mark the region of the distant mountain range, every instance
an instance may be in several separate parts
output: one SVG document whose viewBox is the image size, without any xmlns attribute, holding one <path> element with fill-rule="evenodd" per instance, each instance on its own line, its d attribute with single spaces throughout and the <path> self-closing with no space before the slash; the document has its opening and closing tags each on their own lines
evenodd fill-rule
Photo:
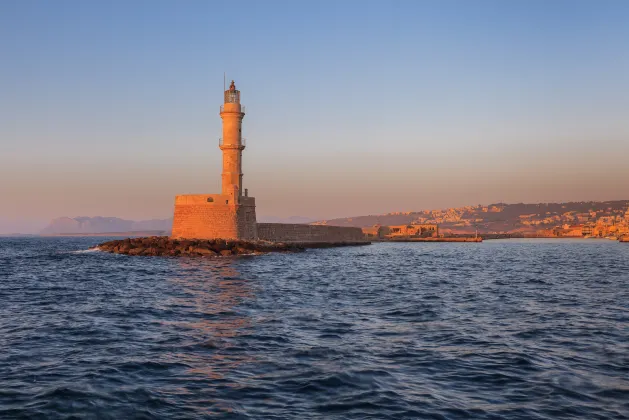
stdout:
<svg viewBox="0 0 629 420">
<path fill-rule="evenodd" d="M 127 220 L 115 217 L 98 217 L 63 217 L 52 220 L 40 233 L 42 235 L 81 235 L 111 233 L 148 232 L 159 233 L 167 235 L 170 234 L 172 227 L 172 218 L 166 219 L 157 219 L 142 221 L 137 221 Z M 268 217 L 260 217 L 259 222 L 272 223 L 282 223 L 305 224 L 315 221 L 314 219 L 297 216 L 293 216 L 284 218 L 270 216 Z"/>
<path fill-rule="evenodd" d="M 127 220 L 115 217 L 77 217 L 75 218 L 63 217 L 52 220 L 39 234 L 46 235 L 77 234 L 117 233 L 143 231 L 147 231 L 164 232 L 164 234 L 169 234 L 172 227 L 172 219 L 158 219 L 142 221 L 135 221 Z"/>
</svg>

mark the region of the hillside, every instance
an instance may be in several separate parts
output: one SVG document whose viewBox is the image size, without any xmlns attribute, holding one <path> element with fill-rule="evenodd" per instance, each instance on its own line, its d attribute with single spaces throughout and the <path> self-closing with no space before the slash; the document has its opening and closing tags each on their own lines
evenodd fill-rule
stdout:
<svg viewBox="0 0 629 420">
<path fill-rule="evenodd" d="M 620 201 L 549 203 L 525 204 L 524 203 L 512 204 L 498 203 L 485 206 L 481 205 L 437 210 L 428 210 L 413 212 L 398 212 L 379 215 L 361 216 L 320 221 L 312 223 L 339 226 L 368 227 L 376 224 L 385 225 L 392 225 L 432 223 L 439 224 L 441 232 L 464 233 L 473 233 L 477 228 L 480 233 L 495 233 L 534 232 L 567 224 L 574 224 L 592 222 L 602 218 L 611 218 L 623 216 L 629 205 L 629 200 L 618 200 Z"/>
</svg>

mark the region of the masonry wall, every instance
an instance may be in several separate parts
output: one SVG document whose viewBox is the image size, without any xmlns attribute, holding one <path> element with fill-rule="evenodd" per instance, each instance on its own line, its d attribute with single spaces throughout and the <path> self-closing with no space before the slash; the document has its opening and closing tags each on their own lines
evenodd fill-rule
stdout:
<svg viewBox="0 0 629 420">
<path fill-rule="evenodd" d="M 264 223 L 258 223 L 257 226 L 258 239 L 279 242 L 356 242 L 365 240 L 362 230 L 360 228 L 318 225 L 296 224 Z"/>
<path fill-rule="evenodd" d="M 252 197 L 241 197 L 243 204 L 235 204 L 232 197 L 224 195 L 181 195 L 176 197 L 173 225 L 171 237 L 177 239 L 213 239 L 217 238 L 228 239 L 255 239 L 257 235 L 256 229 L 255 202 Z"/>
<path fill-rule="evenodd" d="M 238 219 L 238 234 L 240 239 L 248 239 L 250 240 L 257 239 L 258 235 L 257 230 L 257 226 L 255 209 L 255 205 L 240 205 L 238 209 L 237 215 Z"/>
</svg>

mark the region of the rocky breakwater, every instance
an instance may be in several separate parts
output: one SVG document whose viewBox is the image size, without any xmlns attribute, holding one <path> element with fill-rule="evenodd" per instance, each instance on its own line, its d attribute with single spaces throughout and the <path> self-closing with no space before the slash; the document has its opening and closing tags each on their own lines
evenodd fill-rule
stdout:
<svg viewBox="0 0 629 420">
<path fill-rule="evenodd" d="M 343 246 L 366 245 L 370 242 L 302 242 L 298 243 L 292 242 L 288 243 L 261 241 L 224 240 L 220 239 L 210 240 L 176 240 L 165 236 L 160 237 L 130 238 L 105 242 L 93 248 L 106 252 L 136 256 L 166 256 L 177 257 L 181 256 L 198 257 L 228 256 L 237 255 L 257 255 L 272 252 L 301 252 L 308 248 L 323 248 Z"/>
</svg>

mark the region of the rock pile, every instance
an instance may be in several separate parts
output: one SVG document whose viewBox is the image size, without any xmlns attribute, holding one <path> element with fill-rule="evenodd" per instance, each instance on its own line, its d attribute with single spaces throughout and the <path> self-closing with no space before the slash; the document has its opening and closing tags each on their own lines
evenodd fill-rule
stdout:
<svg viewBox="0 0 629 420">
<path fill-rule="evenodd" d="M 220 239 L 208 240 L 178 240 L 163 236 L 153 236 L 155 237 L 131 238 L 110 241 L 97 245 L 95 248 L 106 252 L 138 256 L 181 256 L 200 257 L 262 254 L 270 252 L 300 252 L 308 248 L 323 248 L 341 246 L 361 245 L 368 244 L 368 242 L 345 243 L 329 243 L 315 242 L 293 243 L 277 243 L 265 241 L 224 240 Z"/>
</svg>

